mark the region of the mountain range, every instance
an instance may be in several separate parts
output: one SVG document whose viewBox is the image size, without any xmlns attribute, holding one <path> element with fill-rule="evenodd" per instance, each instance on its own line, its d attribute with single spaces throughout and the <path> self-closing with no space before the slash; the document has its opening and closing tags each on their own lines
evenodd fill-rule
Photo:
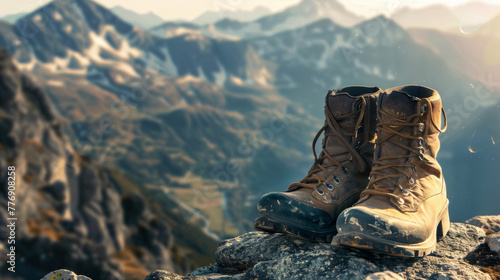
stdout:
<svg viewBox="0 0 500 280">
<path fill-rule="evenodd" d="M 265 35 L 269 36 L 283 31 L 296 29 L 324 18 L 328 18 L 343 26 L 351 26 L 364 20 L 349 11 L 336 0 L 329 0 L 325 1 L 317 0 L 304 0 L 282 11 L 259 18 L 253 21 L 243 21 L 238 18 L 228 17 L 222 19 L 218 21 L 195 26 L 187 26 L 183 24 L 174 25 L 166 23 L 151 29 L 152 33 L 158 36 L 165 37 L 171 34 L 188 33 L 200 33 L 204 35 L 216 38 L 222 38 L 231 40 L 253 38 Z"/>
<path fill-rule="evenodd" d="M 12 14 L 1 17 L 0 20 L 5 21 L 9 23 L 14 23 L 19 19 L 23 17 L 27 14 L 26 12 L 22 12 L 20 13 Z"/>
<path fill-rule="evenodd" d="M 208 11 L 203 13 L 194 19 L 193 18 L 192 23 L 199 25 L 203 25 L 210 24 L 216 22 L 225 18 L 229 18 L 236 19 L 240 21 L 252 21 L 265 16 L 272 14 L 271 10 L 263 6 L 258 6 L 251 10 L 239 10 L 231 9 L 228 6 L 225 10 L 223 6 L 217 11 Z"/>
<path fill-rule="evenodd" d="M 407 7 L 396 10 L 391 16 L 392 19 L 404 28 L 428 28 L 446 32 L 461 33 L 470 33 L 500 14 L 496 4 L 478 1 L 471 1 L 459 5 L 451 6 L 440 4 L 431 5 L 420 8 L 411 8 Z"/>
<path fill-rule="evenodd" d="M 135 181 L 141 181 L 145 190 L 152 192 L 158 201 L 173 198 L 180 202 L 192 222 L 206 228 L 207 237 L 232 236 L 252 226 L 250 220 L 241 217 L 252 208 L 246 198 L 257 198 L 246 188 L 235 188 L 239 183 L 247 185 L 276 182 L 279 178 L 265 179 L 255 175 L 262 171 L 290 176 L 307 167 L 307 143 L 314 118 L 305 114 L 297 104 L 281 96 L 269 86 L 272 77 L 270 64 L 260 59 L 248 42 L 218 40 L 206 37 L 183 36 L 166 39 L 155 37 L 127 23 L 94 2 L 79 0 L 60 7 L 54 2 L 28 15 L 13 25 L 4 24 L 1 37 L 2 46 L 12 53 L 18 66 L 42 86 L 62 118 L 63 126 L 78 151 L 97 160 L 102 164 L 117 167 Z M 215 180 L 226 173 L 227 166 L 237 164 L 241 170 L 237 175 L 233 172 L 227 183 L 222 184 Z M 262 162 L 277 163 L 280 167 L 273 172 L 262 169 Z M 261 136 L 259 128 L 275 129 L 271 140 Z M 32 37 L 25 37 L 23 31 L 28 26 L 37 28 Z M 288 141 L 289 149 L 285 154 L 275 141 Z M 109 123 L 114 129 L 102 128 L 102 122 Z M 268 146 L 276 146 L 275 152 L 263 148 Z M 280 127 L 286 124 L 294 128 L 286 130 Z M 70 36 L 61 43 L 58 38 Z M 304 135 L 295 131 L 310 131 Z M 291 162 L 292 156 L 300 159 Z M 182 243 L 182 234 L 177 240 Z"/>
<path fill-rule="evenodd" d="M 166 22 L 148 30 L 138 27 L 126 18 L 90 0 L 76 0 L 68 2 L 52 2 L 22 17 L 14 23 L 0 22 L 0 45 L 13 57 L 16 67 L 40 86 L 61 124 L 61 132 L 65 134 L 76 151 L 104 167 L 111 167 L 136 185 L 154 213 L 166 219 L 178 248 L 169 248 L 171 255 L 194 256 L 200 262 L 210 262 L 212 249 L 201 245 L 250 230 L 256 213 L 255 204 L 260 195 L 271 190 L 283 190 L 292 182 L 304 176 L 311 163 L 310 142 L 322 124 L 324 95 L 331 89 L 353 84 L 376 85 L 385 88 L 405 84 L 423 84 L 437 89 L 442 95 L 450 124 L 449 132 L 444 135 L 440 156 L 449 187 L 452 218 L 461 221 L 478 214 L 486 214 L 495 210 L 495 199 L 500 194 L 492 182 L 497 182 L 499 129 L 493 124 L 499 117 L 500 84 L 496 83 L 499 64 L 485 65 L 495 60 L 495 33 L 499 24 L 497 18 L 468 35 L 425 29 L 404 28 L 392 20 L 382 16 L 366 20 L 350 13 L 336 1 L 305 0 L 283 11 L 246 22 L 228 19 L 202 25 L 184 22 Z M 196 230 L 189 234 L 178 228 L 183 219 Z M 198 242 L 192 242 L 193 234 L 199 235 Z"/>
</svg>

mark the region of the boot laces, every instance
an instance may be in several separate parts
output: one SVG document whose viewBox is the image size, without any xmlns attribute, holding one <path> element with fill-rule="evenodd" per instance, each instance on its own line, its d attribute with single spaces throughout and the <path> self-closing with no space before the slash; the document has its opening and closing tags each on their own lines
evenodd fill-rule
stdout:
<svg viewBox="0 0 500 280">
<path fill-rule="evenodd" d="M 393 116 L 379 108 L 379 116 L 383 116 L 384 122 L 379 122 L 377 125 L 379 135 L 382 130 L 389 134 L 384 138 L 377 138 L 376 143 L 377 146 L 392 144 L 402 148 L 410 153 L 399 155 L 383 156 L 373 162 L 372 169 L 370 176 L 372 179 L 369 183 L 366 189 L 362 192 L 361 197 L 369 194 L 374 195 L 380 195 L 392 197 L 398 199 L 397 195 L 393 193 L 396 188 L 404 189 L 398 182 L 399 178 L 407 176 L 404 170 L 407 168 L 412 168 L 415 166 L 407 163 L 413 156 L 425 161 L 423 153 L 423 147 L 414 147 L 402 144 L 401 142 L 392 138 L 397 135 L 409 140 L 414 140 L 422 138 L 410 134 L 411 129 L 407 131 L 403 131 L 409 127 L 419 127 L 418 117 L 420 117 L 421 113 L 414 114 L 403 119 Z M 444 127 L 442 129 L 436 124 L 432 115 L 432 104 L 428 99 L 423 99 L 429 109 L 428 119 L 430 119 L 433 126 L 437 131 L 442 132 L 446 131 L 447 123 L 446 114 L 443 108 L 441 108 L 444 118 Z M 400 164 L 388 163 L 397 159 L 406 159 L 404 163 Z M 429 134 L 429 129 L 425 128 L 423 132 L 424 137 Z"/>
<path fill-rule="evenodd" d="M 288 190 L 294 190 L 300 187 L 315 189 L 320 186 L 328 179 L 316 173 L 323 171 L 329 175 L 327 176 L 334 176 L 334 174 L 328 170 L 332 167 L 343 167 L 342 163 L 352 160 L 360 171 L 364 171 L 366 167 L 366 164 L 352 144 L 347 141 L 345 137 L 354 137 L 355 140 L 358 136 L 358 130 L 364 117 L 366 106 L 366 101 L 364 98 L 360 98 L 361 102 L 359 108 L 353 112 L 345 114 L 341 116 L 334 117 L 334 116 L 328 106 L 325 106 L 326 123 L 317 133 L 313 141 L 312 145 L 315 161 L 307 176 L 299 182 L 293 183 L 289 186 Z M 341 143 L 337 143 L 345 147 L 344 151 L 332 154 L 327 151 L 325 143 L 319 156 L 319 158 L 316 151 L 316 144 L 323 131 L 324 133 L 324 141 L 330 136 L 338 135 Z M 352 127 L 345 123 L 338 123 L 341 121 L 349 119 L 356 119 L 357 116 L 357 120 L 353 132 L 343 131 Z M 345 159 L 339 160 L 334 159 L 345 154 Z M 325 159 L 329 159 L 330 163 L 324 163 Z"/>
</svg>

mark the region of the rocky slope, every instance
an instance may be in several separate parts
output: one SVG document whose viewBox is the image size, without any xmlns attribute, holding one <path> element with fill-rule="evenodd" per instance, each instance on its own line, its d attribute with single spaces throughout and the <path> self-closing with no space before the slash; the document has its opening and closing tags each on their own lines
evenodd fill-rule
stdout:
<svg viewBox="0 0 500 280">
<path fill-rule="evenodd" d="M 175 223 L 169 222 L 177 217 L 173 212 L 167 217 L 154 215 L 147 198 L 139 187 L 129 180 L 120 172 L 102 167 L 74 150 L 61 128 L 61 124 L 46 94 L 27 77 L 18 71 L 7 53 L 0 49 L 0 223 L 6 225 L 8 217 L 16 217 L 15 243 L 16 260 L 15 265 L 16 273 L 10 273 L 5 258 L 11 249 L 7 242 L 11 230 L 4 226 L 0 228 L 0 274 L 3 279 L 39 279 L 49 271 L 62 267 L 72 269 L 96 279 L 119 279 L 145 276 L 148 271 L 160 267 L 169 267 L 174 270 L 181 271 L 188 269 L 189 262 L 180 259 L 179 252 L 174 252 L 171 228 Z M 15 166 L 15 200 L 9 200 L 12 194 L 7 191 L 8 181 L 7 166 Z M 16 203 L 14 214 L 7 211 L 8 201 Z M 201 231 L 187 227 L 194 235 L 202 236 Z M 167 201 L 173 210 L 177 206 L 173 201 Z"/>
<path fill-rule="evenodd" d="M 374 254 L 367 252 L 333 247 L 327 244 L 313 243 L 277 234 L 271 234 L 259 232 L 251 232 L 235 238 L 220 243 L 215 254 L 217 262 L 215 265 L 198 269 L 185 277 L 163 270 L 153 272 L 145 279 L 152 280 L 185 279 L 364 279 L 497 279 L 500 275 L 500 255 L 493 252 L 484 244 L 486 235 L 484 230 L 472 225 L 457 223 L 453 223 L 449 233 L 438 245 L 437 252 L 431 255 L 419 259 L 393 257 Z"/>
</svg>

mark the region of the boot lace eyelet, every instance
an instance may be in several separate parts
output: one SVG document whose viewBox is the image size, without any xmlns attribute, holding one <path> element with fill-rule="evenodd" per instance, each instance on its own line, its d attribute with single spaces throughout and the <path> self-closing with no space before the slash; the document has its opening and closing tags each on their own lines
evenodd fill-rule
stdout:
<svg viewBox="0 0 500 280">
<path fill-rule="evenodd" d="M 424 145 L 424 139 L 423 138 L 419 138 L 419 139 L 418 143 L 419 147 L 423 147 Z"/>
<path fill-rule="evenodd" d="M 326 183 L 323 183 L 323 184 L 329 191 L 333 191 L 334 190 L 334 186 L 331 185 Z"/>
<path fill-rule="evenodd" d="M 409 183 L 413 185 L 415 183 L 414 179 L 410 177 L 409 179 Z"/>
<path fill-rule="evenodd" d="M 358 125 L 357 132 L 359 134 L 360 134 L 364 132 L 364 127 L 362 123 L 359 127 Z"/>
<path fill-rule="evenodd" d="M 423 147 L 421 147 L 418 149 L 419 159 L 422 160 L 423 160 L 423 156 L 425 155 L 425 151 Z"/>
<path fill-rule="evenodd" d="M 418 126 L 419 133 L 420 132 L 424 132 L 425 126 L 423 123 L 419 123 Z"/>
<path fill-rule="evenodd" d="M 355 147 L 355 150 L 358 150 L 359 149 L 361 145 L 361 141 L 357 141 L 359 142 L 356 142 L 354 149 Z"/>
<path fill-rule="evenodd" d="M 347 168 L 343 167 L 342 168 L 344 174 L 349 174 L 349 170 Z"/>
<path fill-rule="evenodd" d="M 410 194 L 408 190 L 404 189 L 402 189 L 402 193 L 406 196 L 408 196 Z"/>
<path fill-rule="evenodd" d="M 405 203 L 404 199 L 403 199 L 399 197 L 397 200 L 398 203 L 400 204 L 404 204 Z"/>
<path fill-rule="evenodd" d="M 413 168 L 413 172 L 416 173 L 417 173 L 418 169 L 417 170 L 417 166 L 414 166 Z"/>
<path fill-rule="evenodd" d="M 334 181 L 336 184 L 340 184 L 340 182 L 341 182 L 339 178 L 334 176 Z"/>
<path fill-rule="evenodd" d="M 421 108 L 421 113 L 423 114 L 427 112 L 428 106 L 427 105 L 423 105 Z"/>
<path fill-rule="evenodd" d="M 319 189 L 316 189 L 316 192 L 320 195 L 324 195 L 325 194 L 323 190 Z"/>
</svg>

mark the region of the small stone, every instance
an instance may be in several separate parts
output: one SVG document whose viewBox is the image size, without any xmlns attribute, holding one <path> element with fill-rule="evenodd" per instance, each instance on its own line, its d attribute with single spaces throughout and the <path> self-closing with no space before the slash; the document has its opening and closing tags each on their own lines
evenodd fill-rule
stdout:
<svg viewBox="0 0 500 280">
<path fill-rule="evenodd" d="M 364 280 L 403 280 L 405 279 L 398 274 L 391 271 L 382 271 L 384 272 L 379 272 L 372 274 L 368 275 Z"/>
<path fill-rule="evenodd" d="M 61 269 L 49 273 L 42 278 L 41 280 L 93 280 L 88 277 L 84 276 L 78 276 L 73 272 L 68 270 L 62 269 Z"/>
<path fill-rule="evenodd" d="M 168 271 L 162 270 L 156 270 L 148 275 L 145 279 L 146 280 L 181 280 L 186 278 L 182 276 Z"/>
</svg>

